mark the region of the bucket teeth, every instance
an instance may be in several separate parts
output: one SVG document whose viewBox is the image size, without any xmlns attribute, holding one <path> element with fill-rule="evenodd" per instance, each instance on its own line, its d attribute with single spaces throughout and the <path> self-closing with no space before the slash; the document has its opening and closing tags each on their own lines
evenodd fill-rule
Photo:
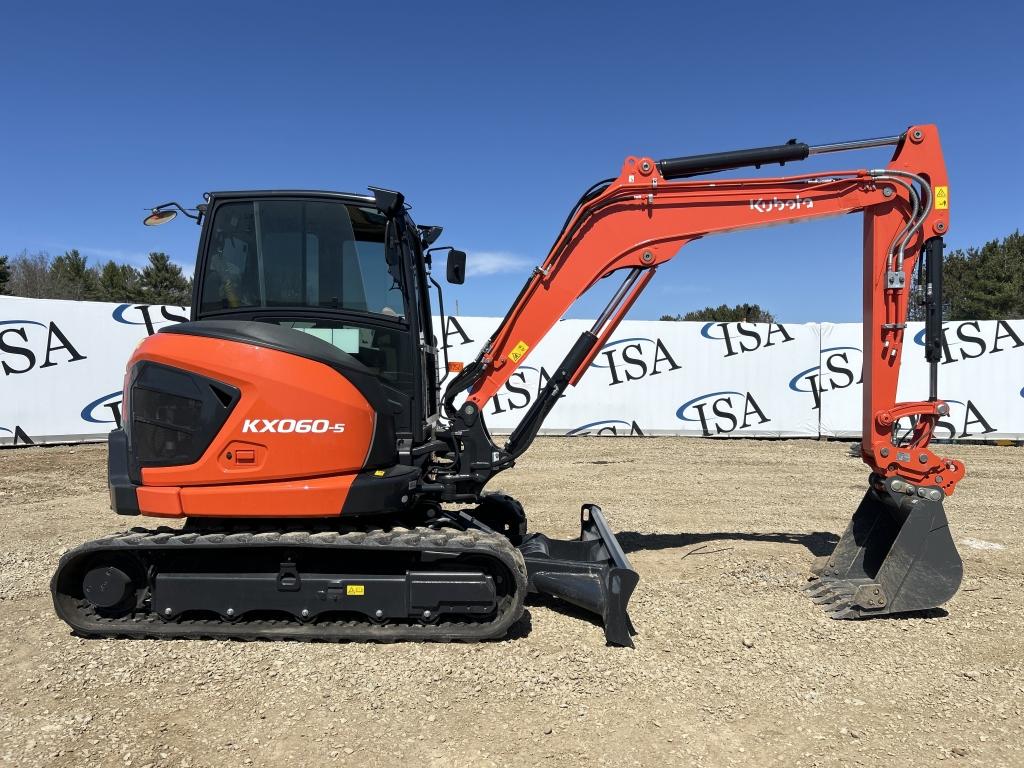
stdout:
<svg viewBox="0 0 1024 768">
<path fill-rule="evenodd" d="M 820 596 L 812 599 L 812 600 L 816 605 L 829 606 L 841 600 L 848 600 L 850 596 L 850 593 L 846 593 L 830 591 Z"/>
<path fill-rule="evenodd" d="M 831 591 L 831 586 L 826 582 L 818 581 L 808 585 L 803 588 L 804 590 L 812 600 L 823 595 L 829 594 Z"/>
<path fill-rule="evenodd" d="M 830 618 L 840 620 L 861 618 L 862 616 L 861 612 L 852 606 L 848 605 L 845 605 L 835 610 L 831 610 L 828 614 Z"/>
<path fill-rule="evenodd" d="M 858 603 L 860 590 L 872 586 L 872 582 L 865 580 L 826 579 L 815 582 L 804 588 L 813 603 L 819 606 L 833 619 L 852 619 L 864 617 L 866 609 Z"/>
<path fill-rule="evenodd" d="M 829 584 L 821 593 L 811 598 L 816 605 L 829 606 L 840 601 L 845 601 L 849 602 L 853 594 L 853 590 L 845 585 L 841 584 Z"/>
</svg>

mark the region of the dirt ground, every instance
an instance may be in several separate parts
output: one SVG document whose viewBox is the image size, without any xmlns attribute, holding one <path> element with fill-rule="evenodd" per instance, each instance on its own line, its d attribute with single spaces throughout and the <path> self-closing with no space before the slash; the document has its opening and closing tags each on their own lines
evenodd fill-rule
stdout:
<svg viewBox="0 0 1024 768">
<path fill-rule="evenodd" d="M 500 487 L 524 501 L 533 528 L 568 537 L 578 532 L 578 508 L 584 500 L 601 504 L 641 577 L 630 611 L 638 630 L 635 650 L 606 647 L 600 627 L 571 612 L 533 603 L 511 640 L 473 645 L 392 645 L 86 640 L 75 637 L 53 614 L 47 584 L 61 550 L 125 525 L 107 509 L 103 446 L 0 450 L 0 764 L 36 766 L 301 766 L 736 765 L 931 765 L 947 759 L 961 765 L 1024 766 L 1024 548 L 1019 531 L 1024 517 L 1024 449 L 950 445 L 945 453 L 965 460 L 969 474 L 946 507 L 967 571 L 963 587 L 946 608 L 909 618 L 851 622 L 831 621 L 799 591 L 814 555 L 827 552 L 863 494 L 867 471 L 846 444 L 805 441 L 711 441 L 671 438 L 542 438 L 516 468 L 500 477 Z"/>
</svg>

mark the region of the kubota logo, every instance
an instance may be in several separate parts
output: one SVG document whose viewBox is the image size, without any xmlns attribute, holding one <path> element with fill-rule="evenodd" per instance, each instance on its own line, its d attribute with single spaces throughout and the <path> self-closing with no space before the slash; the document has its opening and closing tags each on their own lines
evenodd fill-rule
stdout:
<svg viewBox="0 0 1024 768">
<path fill-rule="evenodd" d="M 263 419 L 245 419 L 242 431 L 256 433 L 277 433 L 281 434 L 294 433 L 306 433 L 321 434 L 329 432 L 339 434 L 345 431 L 345 423 L 332 423 L 326 419 Z"/>
<path fill-rule="evenodd" d="M 766 200 L 762 198 L 752 199 L 749 201 L 751 210 L 763 213 L 774 211 L 790 210 L 791 211 L 800 208 L 805 208 L 809 209 L 813 208 L 813 199 L 803 199 L 797 194 L 794 198 L 784 199 L 775 196 L 770 200 Z"/>
</svg>

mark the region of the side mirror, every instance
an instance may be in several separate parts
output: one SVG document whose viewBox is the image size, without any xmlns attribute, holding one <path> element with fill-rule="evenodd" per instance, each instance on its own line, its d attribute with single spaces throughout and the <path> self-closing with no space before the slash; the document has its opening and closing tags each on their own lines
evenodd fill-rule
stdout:
<svg viewBox="0 0 1024 768">
<path fill-rule="evenodd" d="M 177 214 L 176 210 L 170 209 L 159 210 L 154 208 L 151 213 L 145 217 L 143 224 L 146 226 L 157 226 L 167 222 L 175 218 Z"/>
<path fill-rule="evenodd" d="M 466 252 L 453 249 L 449 251 L 447 258 L 447 281 L 450 283 L 460 285 L 465 282 L 466 259 Z"/>
</svg>

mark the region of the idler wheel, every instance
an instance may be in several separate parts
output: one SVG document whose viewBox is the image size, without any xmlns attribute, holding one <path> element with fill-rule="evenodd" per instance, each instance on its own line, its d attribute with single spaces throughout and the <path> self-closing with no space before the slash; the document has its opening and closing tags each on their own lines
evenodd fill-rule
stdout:
<svg viewBox="0 0 1024 768">
<path fill-rule="evenodd" d="M 134 595 L 134 589 L 131 577 L 119 568 L 112 566 L 100 566 L 92 569 L 86 574 L 83 580 L 83 590 L 85 598 L 96 607 L 102 609 L 112 609 L 123 604 Z"/>
</svg>

